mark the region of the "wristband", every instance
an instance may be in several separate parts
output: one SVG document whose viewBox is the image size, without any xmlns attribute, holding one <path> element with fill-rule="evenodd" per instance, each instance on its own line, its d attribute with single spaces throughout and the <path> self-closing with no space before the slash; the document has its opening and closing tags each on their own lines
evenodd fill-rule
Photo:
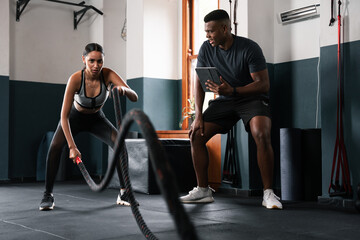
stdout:
<svg viewBox="0 0 360 240">
<path fill-rule="evenodd" d="M 237 92 L 236 91 L 236 87 L 233 87 L 233 96 L 236 96 Z"/>
</svg>

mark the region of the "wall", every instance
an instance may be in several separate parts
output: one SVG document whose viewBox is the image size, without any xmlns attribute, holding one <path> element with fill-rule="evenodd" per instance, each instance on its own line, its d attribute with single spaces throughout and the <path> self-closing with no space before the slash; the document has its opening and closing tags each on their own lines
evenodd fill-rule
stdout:
<svg viewBox="0 0 360 240">
<path fill-rule="evenodd" d="M 8 170 L 9 148 L 9 134 L 8 130 L 9 120 L 9 46 L 10 42 L 9 37 L 9 1 L 5 1 L 0 4 L 0 28 L 2 33 L 2 37 L 0 37 L 0 49 L 2 56 L 0 59 L 0 109 L 2 110 L 2 114 L 0 114 L 0 126 L 2 126 L 0 129 L 0 179 L 8 179 Z"/>
<path fill-rule="evenodd" d="M 349 164 L 352 185 L 354 190 L 356 190 L 357 184 L 360 183 L 360 162 L 358 161 L 360 132 L 358 130 L 360 114 L 359 107 L 360 97 L 358 93 L 360 73 L 359 69 L 360 59 L 359 53 L 360 49 L 360 32 L 358 27 L 360 22 L 360 18 L 358 11 L 360 8 L 360 2 L 353 0 L 342 1 L 342 32 L 341 36 L 343 44 L 341 53 L 343 62 L 343 93 L 344 99 L 343 116 L 344 138 L 347 157 Z M 337 33 L 338 29 L 336 21 L 334 26 L 329 27 L 330 11 L 326 10 L 324 14 L 324 18 L 321 18 L 321 48 L 320 55 L 321 95 L 321 100 L 322 136 L 322 163 L 323 185 L 323 195 L 328 197 L 328 187 L 330 182 L 333 157 L 336 135 L 336 124 L 337 72 Z M 325 9 L 330 9 L 330 1 L 324 1 L 320 2 Z"/>
<path fill-rule="evenodd" d="M 5 75 L 0 77 L 1 91 L 1 97 L 4 113 L 8 108 L 10 113 L 2 115 L 0 121 L 9 128 L 2 128 L 0 134 L 0 140 L 4 149 L 2 155 L 0 179 L 16 179 L 33 178 L 36 174 L 37 150 L 43 136 L 48 131 L 54 131 L 59 119 L 60 111 L 65 85 L 70 74 L 82 68 L 83 64 L 81 60 L 82 49 L 89 42 L 98 42 L 104 46 L 106 54 L 105 65 L 114 69 L 126 80 L 130 78 L 129 85 L 134 86 L 141 99 L 135 106 L 147 112 L 151 112 L 155 116 L 150 116 L 157 125 L 157 129 L 176 129 L 180 110 L 179 106 L 181 90 L 181 83 L 179 75 L 178 37 L 176 32 L 179 25 L 177 1 L 157 1 L 154 5 L 163 10 L 158 19 L 152 20 L 153 12 L 153 6 L 149 6 L 147 20 L 154 26 L 166 25 L 162 32 L 170 37 L 170 44 L 161 34 L 155 38 L 151 31 L 146 33 L 147 39 L 142 38 L 144 21 L 139 21 L 144 15 L 142 11 L 144 2 L 140 1 L 131 1 L 127 9 L 129 17 L 127 28 L 128 39 L 126 43 L 121 37 L 121 30 L 123 25 L 126 1 L 89 1 L 85 4 L 92 4 L 104 12 L 103 16 L 89 10 L 79 24 L 77 30 L 73 30 L 73 12 L 82 9 L 78 7 L 48 2 L 41 0 L 32 0 L 21 15 L 19 23 L 15 21 L 15 10 L 16 0 L 0 2 L 1 9 L 6 11 L 0 16 L 5 18 L 0 27 L 9 28 L 7 36 L 2 35 L 0 43 L 1 49 L 7 49 L 9 60 L 2 58 L 1 71 Z M 96 174 L 103 172 L 102 166 L 96 159 L 104 153 L 106 147 L 89 136 L 79 136 L 76 140 L 77 144 L 81 145 L 82 153 L 86 155 L 91 171 Z M 157 40 L 156 47 L 161 49 L 156 60 L 162 64 L 154 64 L 154 59 L 150 57 L 153 40 Z M 108 101 L 103 110 L 112 122 L 114 119 L 112 102 Z M 122 100 L 123 112 L 134 107 L 130 102 L 129 106 Z M 145 68 L 140 65 L 143 61 L 145 53 L 147 56 L 146 61 L 147 75 L 144 74 Z M 144 41 L 148 41 L 147 50 L 143 49 Z M 147 88 L 147 95 L 141 90 Z M 150 104 L 155 101 L 156 105 Z"/>
<path fill-rule="evenodd" d="M 126 69 L 127 65 L 126 58 L 126 51 L 127 41 L 121 38 L 121 33 L 123 28 L 126 15 L 126 0 L 106 0 L 104 3 L 103 10 L 104 14 L 103 16 L 104 48 L 106 52 L 105 61 L 105 65 L 110 68 L 117 72 L 125 81 L 126 79 Z"/>
<path fill-rule="evenodd" d="M 59 120 L 60 111 L 65 85 L 70 74 L 82 68 L 83 64 L 81 60 L 82 49 L 90 40 L 91 24 L 97 20 L 91 20 L 94 11 L 88 11 L 78 26 L 74 31 L 73 12 L 82 8 L 39 0 L 30 1 L 20 18 L 19 22 L 15 21 L 16 0 L 9 1 L 8 14 L 9 33 L 7 37 L 10 43 L 8 48 L 10 53 L 9 66 L 9 101 L 7 105 L 9 109 L 8 120 L 8 145 L 9 153 L 7 159 L 9 172 L 6 177 L 1 175 L 1 179 L 11 178 L 16 179 L 33 178 L 36 174 L 37 150 L 43 136 L 47 131 L 54 131 Z M 95 166 L 90 168 L 92 172 L 97 173 L 96 160 L 90 157 L 96 158 L 96 153 L 91 153 L 91 148 L 84 149 L 83 153 L 89 156 L 89 162 Z M 87 137 L 79 136 L 78 144 L 86 146 L 95 144 Z M 1 9 L 4 9 L 5 2 L 1 2 Z M 3 35 L 1 39 L 7 39 Z M 97 31 L 99 25 L 96 25 Z"/>
<path fill-rule="evenodd" d="M 178 49 L 182 47 L 178 45 L 179 32 L 177 28 L 179 20 L 178 13 L 179 2 L 172 0 L 160 0 L 148 1 L 138 0 L 128 2 L 128 22 L 127 69 L 127 75 L 128 83 L 139 95 L 140 102 L 135 103 L 127 102 L 127 109 L 138 108 L 142 109 L 151 119 L 156 130 L 163 130 L 178 129 L 178 123 L 180 118 L 178 109 L 181 93 L 179 87 L 179 63 Z"/>
</svg>

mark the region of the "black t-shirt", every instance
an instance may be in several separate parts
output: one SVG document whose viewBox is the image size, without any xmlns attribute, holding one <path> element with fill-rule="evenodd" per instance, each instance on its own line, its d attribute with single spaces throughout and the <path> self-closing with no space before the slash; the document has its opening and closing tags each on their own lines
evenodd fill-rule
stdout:
<svg viewBox="0 0 360 240">
<path fill-rule="evenodd" d="M 210 45 L 209 41 L 205 41 L 200 48 L 197 60 L 197 67 L 216 67 L 223 79 L 227 81 L 232 87 L 244 86 L 252 82 L 253 82 L 250 73 L 261 71 L 267 68 L 265 58 L 259 45 L 255 42 L 246 38 L 233 35 L 234 40 L 232 46 L 227 50 L 222 50 L 219 46 L 213 47 Z M 221 96 L 219 97 L 232 98 L 232 96 Z M 266 93 L 264 97 L 269 98 Z"/>
</svg>

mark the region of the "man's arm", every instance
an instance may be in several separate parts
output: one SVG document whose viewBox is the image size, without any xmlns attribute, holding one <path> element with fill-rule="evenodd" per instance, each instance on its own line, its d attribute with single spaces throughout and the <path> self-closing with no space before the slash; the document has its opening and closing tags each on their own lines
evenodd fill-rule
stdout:
<svg viewBox="0 0 360 240">
<path fill-rule="evenodd" d="M 195 131 L 199 130 L 201 131 L 201 135 L 203 135 L 203 119 L 202 112 L 204 99 L 205 93 L 202 88 L 200 81 L 197 75 L 196 74 L 195 91 L 195 119 L 190 129 L 189 134 L 190 139 L 191 137 L 191 136 Z"/>
<path fill-rule="evenodd" d="M 250 74 L 253 80 L 253 82 L 242 87 L 236 87 L 236 95 L 244 96 L 261 94 L 266 93 L 269 91 L 270 87 L 270 82 L 267 68 L 263 70 L 258 72 L 255 72 Z"/>
<path fill-rule="evenodd" d="M 235 88 L 233 87 L 229 84 L 221 77 L 220 78 L 221 84 L 219 85 L 209 80 L 206 84 L 209 90 L 216 94 L 226 96 L 236 95 L 241 96 L 257 95 L 258 94 L 266 93 L 269 91 L 270 87 L 270 83 L 267 69 L 258 72 L 255 72 L 250 74 L 253 80 L 253 82 L 244 86 Z"/>
</svg>

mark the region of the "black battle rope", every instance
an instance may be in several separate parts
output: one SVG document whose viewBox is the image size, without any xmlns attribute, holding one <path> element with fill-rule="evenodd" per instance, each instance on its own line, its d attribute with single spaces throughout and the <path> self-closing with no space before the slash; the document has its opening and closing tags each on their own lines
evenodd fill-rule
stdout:
<svg viewBox="0 0 360 240">
<path fill-rule="evenodd" d="M 346 153 L 344 140 L 343 135 L 343 121 L 342 117 L 343 111 L 343 100 L 342 75 L 341 68 L 342 70 L 341 61 L 341 16 L 340 11 L 341 1 L 339 0 L 338 3 L 338 35 L 337 74 L 337 119 L 336 138 L 334 150 L 332 169 L 331 175 L 331 179 L 328 191 L 330 196 L 341 196 L 352 197 L 352 191 L 350 183 L 350 176 Z M 342 178 L 342 184 L 340 187 L 340 182 L 339 178 L 340 172 L 340 168 L 343 171 L 341 172 Z M 333 183 L 333 179 L 335 168 L 336 164 L 336 172 L 335 183 Z"/>
<path fill-rule="evenodd" d="M 197 235 L 194 228 L 187 215 L 187 214 L 179 200 L 178 189 L 176 182 L 175 176 L 165 156 L 165 152 L 159 140 L 152 124 L 146 114 L 139 110 L 134 109 L 127 113 L 124 118 L 115 142 L 114 153 L 111 161 L 108 165 L 107 171 L 102 181 L 98 185 L 93 181 L 81 159 L 77 158 L 76 162 L 89 187 L 94 191 L 103 191 L 110 181 L 115 169 L 117 157 L 120 156 L 121 171 L 124 180 L 127 193 L 128 193 L 132 211 L 138 225 L 145 238 L 153 240 L 157 239 L 147 226 L 140 213 L 132 188 L 129 176 L 128 167 L 128 161 L 125 149 L 125 137 L 132 123 L 136 122 L 140 129 L 146 142 L 148 148 L 150 161 L 157 180 L 158 185 L 168 206 L 169 211 L 174 219 L 176 228 L 178 233 L 183 240 L 194 240 L 198 239 Z M 120 106 L 120 101 L 117 89 L 113 89 L 113 94 L 115 103 L 115 109 Z M 116 111 L 118 121 L 121 118 L 120 111 Z"/>
</svg>

